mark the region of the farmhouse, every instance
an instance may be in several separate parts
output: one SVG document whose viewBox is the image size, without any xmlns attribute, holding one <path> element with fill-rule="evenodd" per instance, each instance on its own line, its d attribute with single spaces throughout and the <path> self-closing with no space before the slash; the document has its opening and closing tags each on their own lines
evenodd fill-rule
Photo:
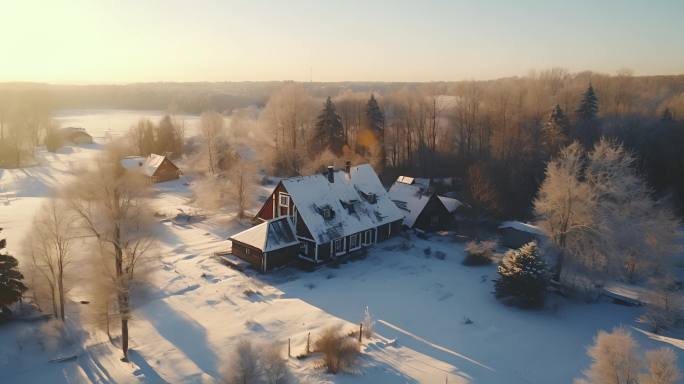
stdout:
<svg viewBox="0 0 684 384">
<path fill-rule="evenodd" d="M 409 228 L 417 228 L 423 230 L 431 230 L 442 229 L 448 227 L 452 220 L 452 214 L 462 205 L 459 201 L 450 197 L 439 196 L 430 189 L 430 179 L 415 178 L 404 176 L 400 176 L 390 188 L 388 193 L 390 198 L 405 214 L 402 224 Z"/>
<path fill-rule="evenodd" d="M 533 225 L 517 221 L 505 221 L 498 227 L 502 245 L 508 248 L 515 249 L 520 247 L 532 241 L 539 241 L 544 235 L 543 231 L 539 228 Z"/>
<path fill-rule="evenodd" d="M 256 219 L 264 223 L 232 237 L 240 243 L 244 237 L 244 233 L 263 225 L 272 226 L 275 219 L 286 217 L 291 224 L 294 231 L 298 246 L 296 254 L 289 249 L 290 244 L 286 242 L 275 263 L 281 263 L 284 258 L 299 258 L 314 263 L 320 263 L 355 252 L 387 239 L 399 232 L 403 214 L 389 198 L 376 173 L 370 165 L 366 164 L 353 167 L 348 162 L 343 170 L 336 170 L 330 166 L 325 173 L 290 178 L 280 181 L 272 193 L 256 215 Z M 266 254 L 259 260 L 252 259 L 254 264 L 268 270 L 272 251 L 254 247 Z M 249 257 L 240 255 L 241 249 L 237 255 L 251 262 Z M 260 232 L 269 232 L 262 228 Z"/>
<path fill-rule="evenodd" d="M 157 183 L 177 179 L 180 177 L 181 172 L 179 168 L 166 156 L 151 154 L 147 158 L 134 156 L 127 157 L 121 160 L 121 165 L 127 170 L 140 172 L 147 177 L 148 177 L 151 183 Z"/>
<path fill-rule="evenodd" d="M 85 129 L 80 127 L 67 127 L 59 129 L 58 133 L 61 140 L 65 143 L 74 145 L 89 144 L 93 144 L 93 139 L 91 135 L 87 133 Z"/>
</svg>

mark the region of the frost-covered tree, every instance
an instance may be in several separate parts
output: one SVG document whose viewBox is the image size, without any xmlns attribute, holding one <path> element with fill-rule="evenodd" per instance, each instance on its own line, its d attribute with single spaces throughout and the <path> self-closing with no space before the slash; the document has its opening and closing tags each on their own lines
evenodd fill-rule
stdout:
<svg viewBox="0 0 684 384">
<path fill-rule="evenodd" d="M 640 378 L 639 384 L 676 384 L 682 376 L 677 365 L 677 356 L 671 348 L 658 348 L 660 349 L 650 350 L 646 352 L 646 362 L 648 369 L 648 373 L 642 375 Z"/>
<path fill-rule="evenodd" d="M 561 151 L 559 157 L 548 164 L 545 178 L 534 204 L 539 226 L 548 234 L 550 240 L 558 248 L 559 258 L 554 270 L 556 279 L 560 279 L 563 268 L 571 265 L 586 273 L 598 273 L 606 277 L 624 278 L 632 281 L 640 277 L 641 272 L 648 269 L 655 271 L 670 259 L 677 249 L 677 243 L 680 236 L 679 224 L 671 210 L 664 202 L 653 199 L 651 190 L 637 172 L 634 156 L 618 144 L 603 138 L 587 155 L 576 142 Z"/>
<path fill-rule="evenodd" d="M 595 204 L 591 188 L 583 179 L 583 173 L 585 165 L 585 154 L 579 143 L 575 142 L 561 150 L 559 156 L 548 163 L 544 181 L 534 202 L 535 213 L 538 218 L 537 224 L 542 228 L 552 242 L 559 250 L 556 264 L 553 269 L 554 273 L 554 279 L 559 280 L 565 260 L 569 248 L 577 249 L 576 243 L 585 241 L 587 232 L 592 227 Z"/>
<path fill-rule="evenodd" d="M 266 383 L 263 379 L 264 372 L 259 360 L 259 352 L 249 340 L 241 340 L 236 347 L 232 357 L 230 366 L 226 370 L 225 384 L 257 384 Z"/>
<path fill-rule="evenodd" d="M 545 293 L 548 280 L 548 273 L 546 265 L 539 255 L 536 243 L 531 242 L 516 250 L 509 251 L 504 257 L 501 263 L 497 268 L 499 277 L 495 282 L 495 294 L 497 298 L 504 299 L 511 299 L 512 302 L 523 307 L 530 308 L 541 307 L 544 303 Z"/>
<path fill-rule="evenodd" d="M 344 128 L 340 117 L 336 111 L 335 106 L 330 97 L 327 97 L 324 107 L 317 119 L 312 146 L 313 153 L 318 153 L 326 149 L 328 149 L 338 156 L 342 154 L 343 148 L 345 144 L 344 135 Z"/>
<path fill-rule="evenodd" d="M 24 277 L 18 269 L 18 261 L 12 256 L 3 252 L 6 242 L 4 239 L 0 239 L 0 315 L 9 312 L 8 306 L 20 300 L 23 294 L 27 289 L 23 282 Z"/>
<path fill-rule="evenodd" d="M 224 132 L 224 119 L 222 115 L 216 112 L 207 111 L 202 113 L 200 120 L 200 132 L 206 146 L 208 169 L 210 175 L 214 175 L 217 173 L 218 163 L 217 152 L 219 151 L 218 144 Z"/>
<path fill-rule="evenodd" d="M 645 296 L 644 300 L 646 304 L 644 313 L 640 319 L 650 325 L 656 334 L 675 325 L 678 320 L 684 315 L 684 302 L 679 291 L 674 290 L 675 283 L 669 279 L 655 279 L 651 286 L 651 288 Z"/>
<path fill-rule="evenodd" d="M 586 379 L 576 380 L 576 384 L 636 384 L 641 366 L 641 362 L 638 356 L 638 345 L 629 332 L 624 328 L 616 328 L 610 333 L 600 330 L 594 341 L 594 344 L 588 348 L 587 353 L 592 360 L 590 368 L 583 372 Z"/>
<path fill-rule="evenodd" d="M 372 315 L 369 310 L 369 306 L 366 306 L 364 310 L 364 314 L 362 324 L 364 337 L 369 338 L 373 336 L 375 321 Z"/>
</svg>

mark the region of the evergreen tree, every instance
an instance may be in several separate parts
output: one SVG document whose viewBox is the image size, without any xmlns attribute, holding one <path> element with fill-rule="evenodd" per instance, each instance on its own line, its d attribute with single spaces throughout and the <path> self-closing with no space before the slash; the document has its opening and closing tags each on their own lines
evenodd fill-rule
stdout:
<svg viewBox="0 0 684 384">
<path fill-rule="evenodd" d="M 381 166 L 384 168 L 386 153 L 385 154 L 384 130 L 385 117 L 376 99 L 372 93 L 366 105 L 366 116 L 369 128 L 373 134 L 378 151 L 377 153 L 380 159 Z M 371 148 L 364 148 L 366 152 L 370 152 Z"/>
<path fill-rule="evenodd" d="M 172 158 L 178 158 L 181 154 L 182 138 L 180 137 L 180 133 L 170 115 L 165 115 L 161 120 L 157 128 L 157 135 L 156 133 L 157 141 L 155 147 L 156 153 L 161 154 L 170 153 Z"/>
<path fill-rule="evenodd" d="M 577 128 L 576 137 L 586 148 L 590 148 L 597 141 L 600 136 L 597 118 L 599 107 L 599 101 L 591 83 L 590 83 L 581 100 L 578 109 L 576 110 L 577 122 Z"/>
<path fill-rule="evenodd" d="M 330 97 L 328 97 L 321 113 L 319 114 L 315 128 L 315 135 L 312 149 L 316 152 L 328 149 L 338 156 L 342 155 L 343 146 L 345 145 L 343 124 L 340 117 L 336 111 L 335 106 Z"/>
<path fill-rule="evenodd" d="M 13 256 L 6 254 L 2 252 L 6 245 L 5 239 L 0 239 L 0 315 L 9 312 L 8 306 L 20 300 L 27 287 L 22 283 L 23 275 L 17 270 L 18 262 Z"/>
<path fill-rule="evenodd" d="M 670 123 L 674 121 L 674 117 L 672 111 L 668 108 L 666 108 L 663 112 L 662 116 L 661 117 L 661 122 L 666 123 Z"/>
<path fill-rule="evenodd" d="M 566 146 L 570 132 L 569 131 L 569 120 L 558 103 L 551 112 L 547 121 L 542 128 L 542 143 L 544 151 L 547 156 L 553 156 L 558 153 L 561 147 Z"/>
<path fill-rule="evenodd" d="M 497 269 L 499 277 L 495 282 L 495 294 L 497 298 L 510 298 L 516 304 L 528 308 L 534 308 L 541 307 L 544 303 L 545 291 L 548 280 L 547 267 L 543 260 L 539 257 L 536 243 L 532 242 L 523 246 L 517 250 L 513 250 L 508 252 Z"/>
<path fill-rule="evenodd" d="M 155 151 L 156 144 L 154 132 L 154 127 L 152 122 L 146 121 L 145 128 L 143 136 L 143 143 L 142 147 L 143 151 L 141 154 L 143 156 L 147 156 Z"/>
</svg>

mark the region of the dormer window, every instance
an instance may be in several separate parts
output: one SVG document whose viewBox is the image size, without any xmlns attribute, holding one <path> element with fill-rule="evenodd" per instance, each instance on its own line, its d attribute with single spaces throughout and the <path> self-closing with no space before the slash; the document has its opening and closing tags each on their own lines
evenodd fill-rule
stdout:
<svg viewBox="0 0 684 384">
<path fill-rule="evenodd" d="M 282 207 L 289 207 L 290 203 L 290 196 L 287 194 L 281 192 L 279 195 L 279 205 Z"/>
<path fill-rule="evenodd" d="M 332 209 L 329 207 L 324 207 L 322 210 L 322 214 L 324 218 L 325 219 L 327 220 L 332 218 Z"/>
</svg>

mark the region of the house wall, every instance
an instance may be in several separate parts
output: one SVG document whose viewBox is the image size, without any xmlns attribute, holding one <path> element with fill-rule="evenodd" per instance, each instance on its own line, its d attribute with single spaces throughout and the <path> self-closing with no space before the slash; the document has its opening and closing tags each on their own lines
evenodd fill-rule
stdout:
<svg viewBox="0 0 684 384">
<path fill-rule="evenodd" d="M 232 246 L 231 253 L 236 256 L 250 263 L 255 269 L 260 270 L 263 268 L 262 263 L 263 254 L 260 250 L 242 243 L 232 240 Z"/>
<path fill-rule="evenodd" d="M 256 269 L 263 272 L 264 270 L 264 254 L 258 249 L 237 241 L 233 240 L 231 253 L 236 256 L 248 262 Z M 266 271 L 288 264 L 296 259 L 299 249 L 299 245 L 297 244 L 291 246 L 272 251 L 266 253 Z"/>
<path fill-rule="evenodd" d="M 413 227 L 416 228 L 427 231 L 432 230 L 445 229 L 451 224 L 451 215 L 438 198 L 437 195 L 433 194 L 423 210 L 415 220 Z M 437 218 L 437 222 L 433 222 L 432 218 L 433 216 Z"/>
<path fill-rule="evenodd" d="M 270 196 L 269 196 L 260 210 L 257 214 L 257 218 L 264 220 L 269 220 L 283 215 L 278 214 L 274 216 L 274 206 L 278 207 L 278 197 L 280 192 L 288 193 L 282 183 L 278 183 L 278 184 Z M 294 204 L 290 198 L 290 212 L 294 212 Z"/>
</svg>

